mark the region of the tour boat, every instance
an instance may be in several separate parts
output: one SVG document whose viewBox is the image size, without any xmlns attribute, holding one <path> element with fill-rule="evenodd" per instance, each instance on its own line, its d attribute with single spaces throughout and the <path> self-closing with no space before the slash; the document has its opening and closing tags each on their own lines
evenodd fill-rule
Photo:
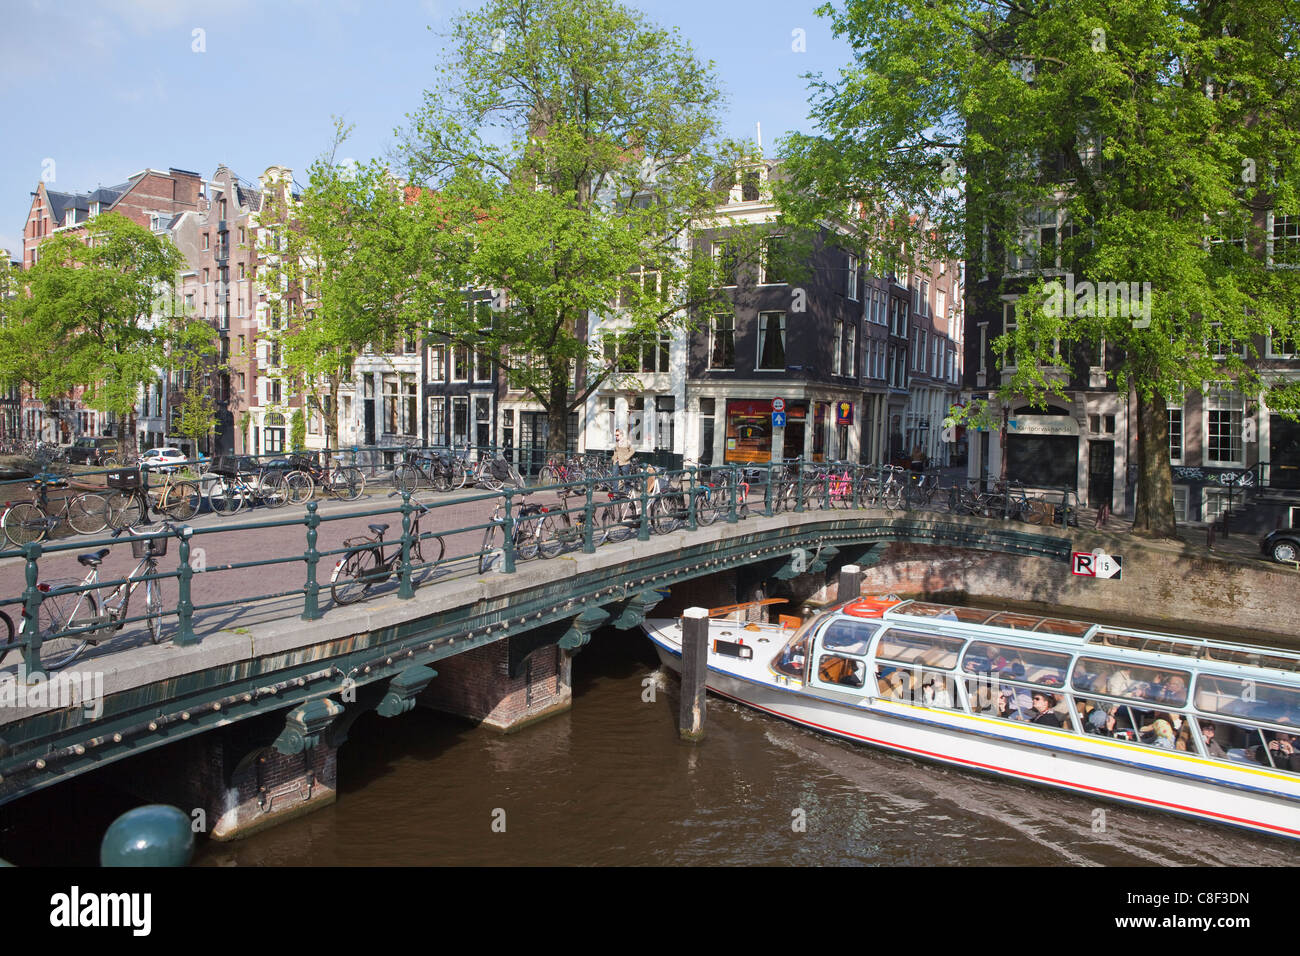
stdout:
<svg viewBox="0 0 1300 956">
<path fill-rule="evenodd" d="M 1087 795 L 1300 840 L 1300 653 L 1014 612 L 977 609 L 913 600 L 859 598 L 828 609 L 800 623 L 786 617 L 782 626 L 709 618 L 706 686 L 712 692 L 806 727 L 912 756 Z M 643 625 L 667 668 L 681 669 L 682 621 L 652 618 Z"/>
</svg>

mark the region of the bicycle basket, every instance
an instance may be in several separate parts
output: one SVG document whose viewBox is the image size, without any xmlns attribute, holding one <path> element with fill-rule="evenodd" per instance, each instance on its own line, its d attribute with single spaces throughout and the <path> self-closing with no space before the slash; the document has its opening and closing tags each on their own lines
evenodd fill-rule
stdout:
<svg viewBox="0 0 1300 956">
<path fill-rule="evenodd" d="M 510 467 L 508 462 L 501 458 L 494 458 L 489 463 L 488 469 L 492 477 L 501 481 L 510 481 L 512 478 Z"/>
<path fill-rule="evenodd" d="M 106 480 L 107 487 L 119 490 L 134 490 L 140 487 L 141 477 L 139 471 L 135 469 L 125 469 L 107 473 Z"/>
<path fill-rule="evenodd" d="M 163 529 L 159 528 L 147 528 L 131 529 L 134 534 L 154 534 L 159 536 L 146 540 L 136 540 L 131 542 L 132 554 L 134 558 L 139 559 L 151 553 L 155 558 L 167 555 L 169 535 L 161 533 Z"/>
<path fill-rule="evenodd" d="M 219 456 L 214 459 L 210 469 L 211 473 L 225 477 L 235 477 L 237 473 L 236 460 L 230 456 Z"/>
</svg>

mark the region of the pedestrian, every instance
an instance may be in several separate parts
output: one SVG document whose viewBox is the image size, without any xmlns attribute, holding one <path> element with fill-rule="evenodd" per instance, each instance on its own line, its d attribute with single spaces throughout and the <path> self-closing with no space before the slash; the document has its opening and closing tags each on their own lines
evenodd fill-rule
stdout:
<svg viewBox="0 0 1300 956">
<path fill-rule="evenodd" d="M 615 440 L 613 459 L 616 471 L 616 475 L 620 477 L 630 475 L 633 471 L 632 461 L 635 455 L 635 451 L 624 433 L 621 429 L 617 429 L 614 434 Z M 620 481 L 620 486 L 624 485 Z"/>
</svg>

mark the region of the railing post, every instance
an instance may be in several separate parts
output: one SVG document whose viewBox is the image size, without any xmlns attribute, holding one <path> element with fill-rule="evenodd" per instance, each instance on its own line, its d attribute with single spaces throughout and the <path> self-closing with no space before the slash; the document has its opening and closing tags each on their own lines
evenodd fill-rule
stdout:
<svg viewBox="0 0 1300 956">
<path fill-rule="evenodd" d="M 398 593 L 399 599 L 410 599 L 414 597 L 411 572 L 411 515 L 413 511 L 409 492 L 403 492 L 401 509 L 402 515 L 401 564 L 401 578 Z"/>
<path fill-rule="evenodd" d="M 37 585 L 39 577 L 38 561 L 43 550 L 40 543 L 29 543 L 22 546 L 26 557 L 25 575 L 26 585 L 24 593 L 23 625 L 21 631 L 26 637 L 27 642 L 23 652 L 25 656 L 26 669 L 28 676 L 45 673 L 40 661 L 40 653 L 42 645 L 42 636 L 39 632 L 38 613 L 43 596 Z"/>
<path fill-rule="evenodd" d="M 503 507 L 504 513 L 502 530 L 503 546 L 503 573 L 515 573 L 514 524 L 512 514 L 512 491 L 508 485 L 503 490 L 504 502 Z"/>
<path fill-rule="evenodd" d="M 194 530 L 189 526 L 182 526 L 178 532 L 178 553 L 179 565 L 177 573 L 178 583 L 178 601 L 177 606 L 178 630 L 173 642 L 177 646 L 191 646 L 201 641 L 193 629 L 193 607 L 191 591 L 191 581 L 194 573 L 190 561 L 190 538 Z"/>
<path fill-rule="evenodd" d="M 318 502 L 310 501 L 306 505 L 307 511 L 305 522 L 307 530 L 306 537 L 307 547 L 305 553 L 307 575 L 306 579 L 304 608 L 302 620 L 315 620 L 321 617 L 318 600 L 319 596 L 318 569 L 320 554 L 317 548 L 318 533 L 317 529 L 321 520 L 318 514 Z"/>
<path fill-rule="evenodd" d="M 643 470 L 640 475 L 640 502 L 641 508 L 638 541 L 648 541 L 650 536 L 650 527 L 648 511 L 649 505 L 649 473 Z"/>
<path fill-rule="evenodd" d="M 688 529 L 692 531 L 698 530 L 696 492 L 697 494 L 697 478 L 696 474 L 697 470 L 695 466 L 688 466 L 689 484 L 689 493 L 687 503 L 688 525 Z"/>
<path fill-rule="evenodd" d="M 739 484 L 741 477 L 739 466 L 734 463 L 730 465 L 729 499 L 727 523 L 733 524 L 739 522 L 737 509 L 739 490 Z"/>
<path fill-rule="evenodd" d="M 822 480 L 823 485 L 822 510 L 829 510 L 831 507 L 831 485 L 834 478 L 834 469 L 833 464 L 829 466 L 825 466 L 825 474 Z"/>
<path fill-rule="evenodd" d="M 596 550 L 593 537 L 594 511 L 594 483 L 592 479 L 586 478 L 585 484 L 584 526 L 583 539 L 583 552 L 589 554 Z"/>
<path fill-rule="evenodd" d="M 772 491 L 773 481 L 773 466 L 771 460 L 765 464 L 764 507 L 764 516 L 769 517 L 773 516 L 773 495 Z"/>
<path fill-rule="evenodd" d="M 796 502 L 794 510 L 798 512 L 804 512 L 803 474 L 802 459 L 794 464 L 796 471 Z"/>
</svg>

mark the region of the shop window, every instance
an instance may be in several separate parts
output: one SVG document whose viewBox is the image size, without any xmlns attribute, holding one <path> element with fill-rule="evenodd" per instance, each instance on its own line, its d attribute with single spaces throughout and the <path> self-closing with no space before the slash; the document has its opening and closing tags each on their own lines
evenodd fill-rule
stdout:
<svg viewBox="0 0 1300 956">
<path fill-rule="evenodd" d="M 770 400 L 727 400 L 726 407 L 727 414 L 724 461 L 745 463 L 758 462 L 767 462 L 771 460 L 771 404 Z"/>
</svg>

